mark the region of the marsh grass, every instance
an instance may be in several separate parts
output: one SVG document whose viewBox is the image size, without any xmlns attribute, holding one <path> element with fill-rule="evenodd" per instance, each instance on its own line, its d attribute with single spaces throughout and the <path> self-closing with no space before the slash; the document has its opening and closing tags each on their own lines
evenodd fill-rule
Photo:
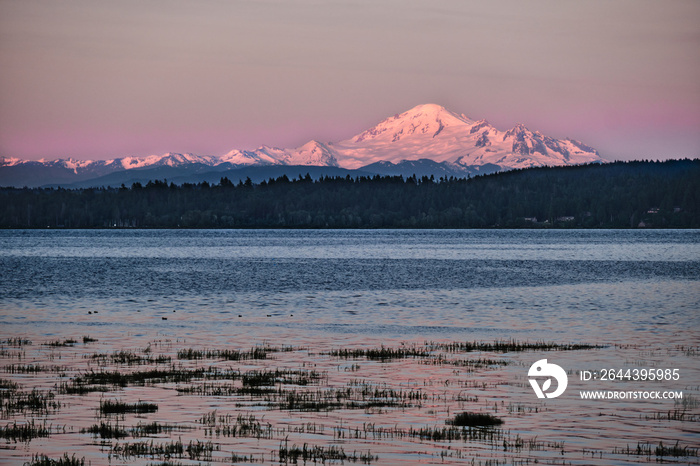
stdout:
<svg viewBox="0 0 700 466">
<path fill-rule="evenodd" d="M 677 440 L 674 446 L 664 446 L 662 441 L 654 450 L 654 452 L 657 457 L 681 457 L 698 456 L 698 447 L 695 448 L 687 446 L 680 446 Z"/>
<path fill-rule="evenodd" d="M 64 366 L 51 365 L 31 364 L 11 364 L 4 367 L 4 372 L 12 374 L 29 374 L 45 372 L 49 372 L 60 373 L 65 372 L 69 369 Z"/>
<path fill-rule="evenodd" d="M 154 403 L 149 403 L 141 401 L 134 403 L 127 403 L 116 400 L 100 400 L 99 412 L 104 415 L 117 414 L 134 413 L 139 414 L 156 412 L 158 409 L 158 405 Z"/>
<path fill-rule="evenodd" d="M 0 347 L 0 358 L 9 359 L 15 359 L 20 360 L 24 357 L 26 357 L 26 350 L 21 349 L 14 351 Z"/>
<path fill-rule="evenodd" d="M 19 337 L 11 337 L 11 338 L 0 340 L 0 346 L 8 346 L 17 347 L 33 345 L 31 340 Z"/>
<path fill-rule="evenodd" d="M 258 405 L 271 409 L 314 412 L 342 409 L 397 408 L 419 407 L 428 396 L 423 390 L 397 389 L 376 386 L 372 384 L 354 381 L 346 387 L 326 387 L 321 389 L 307 390 L 266 387 L 250 387 L 231 384 L 202 384 L 187 386 L 181 386 L 176 388 L 179 394 L 201 396 L 247 396 L 258 400 Z"/>
<path fill-rule="evenodd" d="M 355 450 L 352 454 L 348 454 L 339 446 L 331 445 L 327 447 L 319 446 L 311 446 L 306 443 L 300 448 L 295 444 L 290 448 L 285 440 L 284 446 L 281 443 L 278 453 L 280 463 L 289 464 L 287 463 L 297 464 L 300 460 L 305 464 L 308 462 L 318 463 L 335 462 L 361 462 L 368 464 L 379 459 L 369 451 L 366 453 L 357 453 Z"/>
<path fill-rule="evenodd" d="M 10 380 L 0 378 L 0 390 L 7 391 L 15 391 L 19 389 L 19 384 L 16 383 Z"/>
<path fill-rule="evenodd" d="M 358 349 L 345 348 L 332 350 L 329 354 L 334 357 L 348 359 L 352 359 L 365 358 L 369 360 L 385 361 L 389 361 L 397 359 L 414 358 L 426 358 L 431 356 L 429 351 L 415 347 L 389 348 L 383 346 L 380 348 Z"/>
<path fill-rule="evenodd" d="M 448 359 L 442 354 L 433 358 L 425 360 L 423 364 L 444 365 L 451 365 L 457 367 L 469 369 L 471 371 L 483 368 L 507 366 L 512 363 L 510 361 L 503 359 L 477 358 L 475 359 Z"/>
<path fill-rule="evenodd" d="M 172 360 L 171 356 L 159 355 L 155 357 L 147 353 L 145 357 L 130 351 L 119 350 L 110 354 L 96 353 L 85 357 L 96 361 L 102 365 L 104 365 L 110 362 L 114 364 L 131 366 L 136 365 L 161 364 L 170 364 Z"/>
<path fill-rule="evenodd" d="M 19 359 L 19 352 L 27 352 L 31 364 L 14 364 L 4 367 L 5 373 L 22 375 L 0 380 L 2 415 L 16 417 L 0 429 L 0 437 L 10 442 L 26 442 L 58 432 L 41 420 L 24 421 L 23 413 L 44 416 L 60 408 L 67 395 L 117 391 L 128 387 L 139 396 L 124 399 L 155 398 L 154 393 L 231 398 L 205 400 L 220 411 L 193 412 L 191 417 L 165 424 L 148 419 L 130 427 L 125 420 L 158 411 L 158 404 L 111 399 L 115 394 L 68 399 L 70 404 L 81 403 L 96 414 L 96 420 L 86 422 L 67 434 L 88 434 L 101 439 L 90 444 L 101 448 L 99 459 L 165 465 L 208 463 L 252 463 L 311 464 L 372 463 L 379 458 L 364 449 L 368 442 L 405 450 L 421 443 L 434 459 L 467 458 L 474 452 L 493 451 L 486 464 L 526 464 L 537 456 L 512 456 L 522 450 L 537 451 L 556 450 L 565 456 L 563 444 L 548 443 L 510 433 L 502 428 L 504 419 L 493 416 L 487 390 L 498 385 L 486 372 L 517 362 L 519 355 L 458 354 L 462 353 L 573 350 L 600 348 L 592 345 L 508 341 L 399 344 L 395 346 L 322 348 L 317 351 L 273 357 L 273 353 L 296 351 L 300 348 L 270 346 L 266 342 L 249 350 L 178 348 L 168 340 L 148 344 L 145 349 L 125 349 L 93 353 L 87 348 L 61 350 L 40 346 L 7 352 L 9 357 Z M 618 455 L 643 455 L 645 461 L 666 461 L 698 455 L 698 449 L 692 446 L 640 443 L 637 449 L 617 450 Z M 686 394 L 670 411 L 654 413 L 653 421 L 697 422 L 697 398 Z M 57 398 L 49 391 L 23 391 L 20 382 L 57 379 L 48 373 L 60 374 L 54 386 Z M 501 403 L 506 420 L 542 409 L 534 405 Z M 84 464 L 74 457 L 51 459 L 42 455 L 32 458 L 47 464 Z M 77 362 L 76 366 L 42 365 L 48 356 L 59 358 L 61 354 Z M 423 427 L 403 423 L 404 411 L 408 416 L 419 415 L 429 423 Z M 397 370 L 413 371 L 411 380 L 394 376 Z M 77 343 L 71 339 L 53 342 L 70 348 Z M 183 443 L 177 432 L 199 439 Z M 361 366 L 351 359 L 371 360 Z M 93 342 L 91 337 L 82 337 L 85 344 Z M 422 374 L 444 374 L 422 378 Z M 18 341 L 13 346 L 32 344 Z M 252 411 L 242 415 L 240 408 Z M 39 439 L 31 445 L 44 444 Z M 475 412 L 458 412 L 467 408 Z M 425 366 L 446 366 L 437 369 Z"/>
<path fill-rule="evenodd" d="M 278 384 L 293 385 L 298 385 L 302 386 L 319 383 L 325 378 L 327 381 L 327 376 L 316 371 L 303 370 L 275 369 L 274 371 L 270 370 L 253 370 L 245 372 L 241 375 L 241 380 L 244 387 L 273 386 Z"/>
<path fill-rule="evenodd" d="M 30 413 L 40 415 L 55 413 L 61 408 L 61 403 L 55 399 L 55 394 L 50 391 L 42 391 L 34 388 L 31 392 L 27 392 L 15 389 L 0 390 L 0 405 L 2 408 L 2 415 L 7 417 L 21 413 Z"/>
<path fill-rule="evenodd" d="M 219 359 L 231 361 L 256 360 L 263 360 L 268 358 L 268 354 L 277 351 L 270 347 L 258 347 L 248 351 L 232 350 L 227 349 L 217 350 L 197 350 L 190 348 L 177 351 L 177 358 L 184 360 Z"/>
<path fill-rule="evenodd" d="M 232 453 L 229 459 L 230 463 L 254 463 L 258 462 L 258 458 L 256 458 L 252 455 L 241 455 L 236 453 Z M 264 458 L 260 458 L 259 460 L 261 463 L 265 461 Z"/>
<path fill-rule="evenodd" d="M 669 410 L 665 412 L 658 412 L 651 416 L 645 416 L 646 419 L 676 421 L 696 422 L 700 419 L 697 415 L 688 412 L 686 408 L 681 409 Z"/>
<path fill-rule="evenodd" d="M 504 431 L 498 428 L 464 427 L 453 426 L 447 427 L 426 427 L 420 428 L 410 428 L 406 431 L 405 435 L 423 440 L 438 441 L 459 441 L 482 442 L 492 446 L 499 445 L 507 441 Z"/>
<path fill-rule="evenodd" d="M 150 442 L 146 441 L 117 443 L 111 446 L 110 454 L 115 457 L 127 460 L 135 458 L 147 457 L 158 458 L 186 458 L 191 460 L 208 461 L 212 460 L 212 452 L 221 448 L 209 441 L 205 442 L 198 440 L 191 441 L 186 445 L 179 439 L 176 441 L 157 443 L 152 440 Z"/>
<path fill-rule="evenodd" d="M 202 383 L 194 385 L 181 386 L 175 387 L 179 395 L 202 396 L 243 396 L 260 397 L 279 393 L 279 390 L 273 387 L 247 387 L 234 384 L 223 384 Z"/>
<path fill-rule="evenodd" d="M 487 413 L 481 413 L 463 412 L 458 414 L 452 419 L 446 421 L 446 424 L 454 426 L 466 427 L 482 427 L 495 426 L 503 424 L 503 420 Z"/>
<path fill-rule="evenodd" d="M 47 427 L 45 423 L 40 425 L 36 424 L 33 419 L 30 421 L 18 425 L 15 420 L 12 424 L 8 423 L 5 427 L 0 427 L 0 438 L 3 438 L 8 441 L 28 443 L 28 442 L 35 438 L 49 437 L 51 433 L 51 427 Z"/>
<path fill-rule="evenodd" d="M 639 442 L 635 448 L 631 448 L 628 444 L 624 449 L 613 448 L 612 454 L 625 454 L 629 456 L 643 456 L 650 457 L 655 456 L 659 458 L 668 457 L 697 457 L 698 455 L 699 447 L 681 446 L 678 440 L 673 446 L 665 446 L 661 441 L 655 448 L 651 443 L 645 442 Z"/>
<path fill-rule="evenodd" d="M 194 430 L 194 428 L 180 425 L 168 424 L 163 424 L 155 421 L 153 422 L 144 424 L 140 423 L 128 430 L 133 437 L 141 437 L 166 433 L 170 433 L 174 431 L 183 431 Z"/>
<path fill-rule="evenodd" d="M 86 429 L 81 429 L 80 433 L 90 433 L 95 437 L 99 437 L 105 439 L 117 439 L 126 437 L 129 435 L 125 429 L 121 428 L 116 422 L 114 426 L 109 423 L 102 422 L 99 424 L 95 424 L 90 427 Z"/>
<path fill-rule="evenodd" d="M 85 466 L 85 458 L 76 458 L 75 454 L 69 457 L 65 452 L 63 457 L 57 459 L 53 459 L 43 454 L 38 454 L 32 457 L 31 461 L 25 464 L 29 466 Z"/>
<path fill-rule="evenodd" d="M 43 343 L 44 346 L 55 347 L 71 347 L 75 345 L 79 341 L 72 339 L 67 339 L 63 341 L 57 340 Z"/>
<path fill-rule="evenodd" d="M 260 439 L 262 438 L 269 439 L 273 438 L 273 428 L 271 423 L 264 423 L 251 414 L 245 415 L 239 414 L 234 418 L 231 414 L 223 415 L 217 415 L 217 411 L 215 410 L 206 414 L 200 418 L 199 422 L 204 425 L 204 432 L 206 436 L 227 437 L 248 437 Z"/>
<path fill-rule="evenodd" d="M 417 407 L 421 406 L 423 401 L 427 399 L 427 394 L 421 390 L 401 389 L 394 389 L 386 387 L 379 387 L 366 383 L 357 383 L 339 388 L 330 388 L 322 390 L 291 390 L 280 392 L 279 396 L 271 397 L 265 401 L 278 409 L 293 411 L 328 411 L 338 409 L 402 408 Z"/>
<path fill-rule="evenodd" d="M 587 344 L 572 343 L 562 344 L 551 342 L 538 341 L 536 342 L 520 342 L 516 340 L 497 340 L 493 342 L 452 342 L 448 343 L 432 342 L 425 342 L 425 347 L 430 351 L 434 351 L 439 350 L 449 352 L 472 352 L 477 351 L 506 353 L 511 352 L 536 351 L 562 351 L 585 350 L 605 348 L 606 346 Z"/>
<path fill-rule="evenodd" d="M 115 387 L 123 388 L 132 385 L 143 386 L 164 383 L 182 383 L 189 382 L 194 379 L 211 380 L 234 380 L 240 377 L 240 371 L 231 369 L 223 370 L 214 367 L 189 369 L 172 366 L 166 369 L 150 369 L 142 371 L 127 372 L 115 371 L 89 371 L 75 377 L 68 382 L 62 382 L 58 387 L 59 393 L 66 394 L 80 394 L 99 391 L 107 391 Z"/>
</svg>

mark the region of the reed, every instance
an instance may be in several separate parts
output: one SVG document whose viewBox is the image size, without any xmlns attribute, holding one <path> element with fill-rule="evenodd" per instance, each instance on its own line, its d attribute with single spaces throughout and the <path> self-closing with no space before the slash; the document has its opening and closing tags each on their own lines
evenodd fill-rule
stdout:
<svg viewBox="0 0 700 466">
<path fill-rule="evenodd" d="M 644 456 L 648 457 L 655 456 L 663 461 L 663 457 L 697 457 L 700 449 L 696 447 L 684 446 L 681 446 L 678 440 L 673 446 L 665 446 L 661 440 L 658 445 L 654 447 L 650 442 L 639 442 L 635 448 L 632 448 L 628 445 L 622 449 L 615 447 L 612 451 L 613 454 L 625 454 L 629 456 Z"/>
<path fill-rule="evenodd" d="M 538 341 L 536 342 L 520 342 L 516 340 L 497 340 L 493 342 L 451 342 L 447 343 L 433 342 L 425 342 L 426 349 L 433 351 L 440 350 L 450 352 L 469 352 L 478 351 L 507 353 L 508 352 L 539 351 L 562 351 L 585 350 L 605 348 L 605 346 L 588 344 L 572 343 L 562 344 L 551 342 Z"/>
<path fill-rule="evenodd" d="M 28 463 L 24 463 L 30 466 L 85 466 L 85 458 L 76 458 L 74 453 L 70 458 L 66 452 L 63 457 L 56 459 L 49 458 L 48 456 L 41 454 L 33 455 L 31 461 Z"/>
<path fill-rule="evenodd" d="M 0 340 L 0 346 L 8 346 L 17 347 L 33 345 L 31 340 L 19 337 L 11 337 L 11 338 Z"/>
<path fill-rule="evenodd" d="M 46 372 L 64 372 L 68 369 L 64 366 L 50 365 L 50 366 L 38 364 L 28 364 L 24 365 L 20 364 L 11 364 L 4 367 L 4 372 L 12 374 L 26 374 Z"/>
<path fill-rule="evenodd" d="M 321 382 L 322 374 L 316 371 L 300 370 L 285 370 L 275 369 L 274 371 L 268 370 L 259 370 L 247 371 L 241 375 L 241 379 L 243 386 L 273 386 L 278 384 L 297 385 L 308 385 Z"/>
<path fill-rule="evenodd" d="M 295 444 L 290 448 L 285 440 L 284 445 L 280 445 L 278 453 L 280 463 L 287 463 L 297 464 L 300 460 L 304 463 L 311 462 L 315 463 L 320 462 L 325 464 L 326 462 L 337 461 L 343 462 L 347 461 L 352 462 L 361 462 L 367 464 L 377 460 L 378 456 L 372 455 L 370 451 L 358 454 L 355 450 L 352 454 L 348 454 L 339 446 L 331 445 L 327 447 L 319 446 L 311 446 L 306 443 L 300 448 Z"/>
<path fill-rule="evenodd" d="M 19 389 L 19 384 L 16 383 L 10 380 L 0 378 L 0 390 L 5 391 L 15 391 Z"/>
<path fill-rule="evenodd" d="M 166 369 L 150 369 L 142 371 L 127 372 L 113 371 L 92 371 L 84 373 L 72 379 L 70 386 L 77 390 L 80 386 L 105 385 L 116 387 L 126 387 L 130 385 L 154 385 L 160 383 L 179 383 L 188 382 L 194 379 L 216 380 L 225 379 L 233 380 L 240 377 L 240 372 L 232 369 L 224 371 L 217 368 L 202 368 L 188 369 L 172 366 Z"/>
<path fill-rule="evenodd" d="M 162 424 L 155 421 L 153 422 L 144 424 L 140 423 L 132 427 L 129 431 L 133 437 L 142 437 L 151 435 L 155 435 L 163 433 L 170 433 L 174 431 L 193 430 L 193 428 L 188 428 L 171 424 Z"/>
<path fill-rule="evenodd" d="M 104 365 L 110 362 L 114 364 L 131 366 L 134 365 L 161 364 L 170 364 L 172 360 L 171 356 L 159 355 L 155 357 L 147 353 L 146 356 L 142 356 L 132 351 L 128 351 L 120 350 L 121 351 L 116 351 L 111 354 L 99 353 L 95 353 L 85 357 L 99 362 L 100 364 Z"/>
<path fill-rule="evenodd" d="M 49 437 L 51 433 L 51 428 L 47 427 L 45 423 L 41 425 L 37 425 L 33 419 L 29 422 L 27 422 L 18 425 L 15 420 L 12 424 L 8 423 L 5 427 L 0 427 L 0 438 L 3 438 L 8 441 L 29 443 L 33 438 Z"/>
<path fill-rule="evenodd" d="M 247 415 L 239 414 L 235 417 L 228 415 L 217 415 L 217 411 L 215 410 L 206 414 L 198 421 L 205 426 L 204 431 L 206 435 L 220 437 L 250 437 L 259 439 L 264 438 L 269 439 L 273 438 L 273 429 L 270 423 L 264 424 L 252 414 Z"/>
<path fill-rule="evenodd" d="M 136 403 L 127 403 L 116 400 L 100 400 L 100 404 L 99 409 L 100 413 L 107 415 L 112 414 L 116 414 L 135 413 L 139 414 L 146 413 L 152 413 L 158 411 L 158 405 L 154 403 L 149 403 L 140 401 Z"/>
<path fill-rule="evenodd" d="M 659 444 L 654 450 L 655 455 L 658 457 L 683 457 L 698 456 L 698 448 L 694 448 L 687 446 L 680 446 L 677 440 L 674 446 L 664 446 L 663 442 L 659 442 Z"/>
<path fill-rule="evenodd" d="M 358 349 L 351 349 L 347 348 L 331 350 L 330 356 L 347 359 L 352 359 L 365 358 L 370 360 L 387 361 L 398 359 L 413 358 L 425 358 L 431 356 L 430 352 L 426 350 L 413 347 L 399 348 L 387 348 L 383 346 L 380 348 Z"/>
<path fill-rule="evenodd" d="M 198 440 L 191 441 L 186 445 L 179 439 L 175 441 L 160 443 L 155 443 L 152 439 L 150 442 L 146 441 L 117 443 L 113 445 L 110 450 L 110 454 L 114 457 L 127 460 L 133 458 L 145 457 L 160 458 L 170 458 L 172 457 L 203 461 L 211 461 L 213 451 L 219 450 L 219 446 L 209 441 L 205 442 Z"/>
<path fill-rule="evenodd" d="M 127 437 L 128 435 L 127 431 L 122 428 L 117 424 L 113 425 L 108 423 L 102 422 L 99 425 L 95 424 L 90 427 L 86 429 L 81 429 L 80 433 L 90 433 L 95 437 L 99 437 L 105 439 L 117 439 Z"/>
<path fill-rule="evenodd" d="M 270 347 L 258 347 L 247 351 L 223 349 L 221 350 L 197 350 L 190 348 L 177 351 L 177 358 L 185 360 L 216 359 L 220 359 L 232 361 L 255 360 L 263 360 L 268 358 L 268 353 L 278 351 Z"/>
<path fill-rule="evenodd" d="M 31 392 L 20 391 L 21 390 L 4 390 L 0 391 L 0 405 L 2 408 L 2 414 L 7 417 L 21 413 L 30 413 L 40 415 L 44 415 L 54 413 L 60 409 L 61 403 L 55 399 L 55 394 L 50 391 L 45 392 L 34 388 Z"/>
<path fill-rule="evenodd" d="M 452 419 L 446 421 L 446 424 L 455 426 L 482 427 L 499 425 L 503 424 L 503 420 L 487 413 L 481 413 L 463 412 L 458 414 Z"/>
<path fill-rule="evenodd" d="M 67 339 L 63 341 L 57 340 L 43 343 L 44 346 L 55 347 L 70 347 L 74 346 L 77 342 L 77 340 L 71 339 Z"/>
</svg>

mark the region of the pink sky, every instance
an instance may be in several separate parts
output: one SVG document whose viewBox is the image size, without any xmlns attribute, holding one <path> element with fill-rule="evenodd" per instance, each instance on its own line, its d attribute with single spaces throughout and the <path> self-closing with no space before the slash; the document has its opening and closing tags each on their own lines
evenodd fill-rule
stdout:
<svg viewBox="0 0 700 466">
<path fill-rule="evenodd" d="M 232 149 L 253 149 L 263 144 L 292 148 L 312 139 L 338 142 L 392 115 L 422 103 L 437 103 L 475 119 L 484 118 L 504 130 L 519 122 L 550 136 L 575 138 L 598 149 L 607 160 L 700 157 L 700 3 L 696 1 L 592 0 L 584 2 L 536 1 L 365 1 L 321 2 L 308 0 L 227 2 L 175 0 L 133 1 L 64 1 L 0 2 L 0 156 L 31 159 L 58 158 L 99 159 L 176 152 L 221 155 Z"/>
</svg>

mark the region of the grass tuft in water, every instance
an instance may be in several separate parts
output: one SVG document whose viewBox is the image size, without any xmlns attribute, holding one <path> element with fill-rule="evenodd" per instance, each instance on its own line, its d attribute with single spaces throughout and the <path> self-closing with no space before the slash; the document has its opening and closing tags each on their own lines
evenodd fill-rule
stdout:
<svg viewBox="0 0 700 466">
<path fill-rule="evenodd" d="M 196 460 L 211 461 L 212 457 L 212 451 L 220 449 L 219 445 L 216 445 L 209 441 L 205 442 L 199 440 L 191 441 L 185 446 L 179 438 L 177 441 L 159 443 L 145 441 L 117 443 L 111 447 L 110 454 L 118 458 L 129 459 L 139 457 L 187 458 L 191 460 Z"/>
<path fill-rule="evenodd" d="M 657 457 L 681 457 L 698 456 L 698 448 L 692 448 L 688 446 L 680 446 L 678 441 L 672 446 L 664 446 L 661 441 L 654 451 Z"/>
<path fill-rule="evenodd" d="M 90 427 L 86 429 L 81 429 L 80 433 L 90 433 L 95 437 L 99 437 L 105 439 L 113 438 L 117 439 L 127 437 L 128 433 L 117 424 L 113 426 L 109 423 L 101 422 L 99 425 L 95 424 Z"/>
<path fill-rule="evenodd" d="M 0 378 L 0 390 L 5 391 L 15 391 L 19 389 L 19 384 L 16 383 L 10 380 Z M 0 399 L 2 399 L 2 395 L 0 395 Z"/>
<path fill-rule="evenodd" d="M 304 463 L 311 462 L 315 463 L 320 462 L 324 464 L 328 461 L 353 462 L 361 462 L 367 464 L 377 460 L 378 456 L 372 455 L 370 451 L 358 454 L 356 451 L 351 454 L 346 454 L 342 447 L 331 445 L 327 447 L 319 446 L 310 446 L 304 443 L 301 449 L 295 444 L 290 448 L 285 440 L 285 444 L 280 446 L 278 453 L 280 463 L 288 463 L 297 464 L 300 460 Z"/>
<path fill-rule="evenodd" d="M 365 358 L 369 360 L 388 361 L 396 359 L 415 358 L 423 358 L 431 356 L 429 351 L 413 347 L 397 348 L 387 348 L 383 346 L 380 348 L 358 349 L 347 349 L 347 348 L 332 350 L 330 353 L 331 356 L 340 358 L 349 359 Z"/>
<path fill-rule="evenodd" d="M 463 412 L 458 414 L 452 419 L 446 421 L 446 424 L 454 426 L 467 427 L 481 427 L 494 426 L 503 424 L 503 420 L 487 413 L 479 413 Z"/>
<path fill-rule="evenodd" d="M 158 411 L 158 405 L 154 403 L 148 403 L 140 401 L 136 403 L 127 403 L 116 400 L 101 400 L 99 410 L 103 414 L 114 414 L 135 413 L 139 414 L 146 413 L 152 413 Z"/>
<path fill-rule="evenodd" d="M 269 423 L 264 424 L 252 414 L 247 415 L 239 414 L 235 418 L 229 414 L 225 415 L 217 415 L 217 411 L 215 410 L 202 416 L 198 421 L 204 425 L 204 432 L 206 436 L 227 437 L 250 437 L 259 439 L 264 438 L 272 439 L 273 435 L 273 426 Z"/>
<path fill-rule="evenodd" d="M 0 391 L 0 403 L 2 415 L 6 417 L 19 413 L 25 413 L 29 412 L 40 415 L 52 413 L 57 411 L 61 408 L 61 403 L 55 400 L 55 396 L 53 392 L 49 391 L 46 392 L 34 389 L 30 392 L 25 392 L 14 389 Z"/>
<path fill-rule="evenodd" d="M 193 428 L 188 428 L 184 426 L 179 426 L 171 424 L 162 424 L 155 421 L 153 422 L 144 424 L 140 423 L 129 430 L 134 437 L 142 437 L 151 435 L 155 435 L 163 433 L 170 433 L 176 430 L 182 431 L 185 430 L 193 430 Z"/>
<path fill-rule="evenodd" d="M 605 346 L 588 344 L 570 343 L 564 344 L 540 341 L 534 342 L 520 342 L 516 340 L 497 340 L 493 342 L 452 342 L 448 343 L 430 342 L 425 342 L 425 346 L 431 351 L 440 350 L 451 352 L 471 352 L 475 351 L 498 352 L 504 353 L 509 352 L 538 351 L 560 351 L 585 350 L 605 348 Z"/>
<path fill-rule="evenodd" d="M 43 345 L 45 346 L 54 347 L 70 347 L 74 346 L 77 342 L 77 340 L 71 339 L 67 339 L 63 341 L 57 340 L 53 341 L 44 343 Z"/>
<path fill-rule="evenodd" d="M 645 456 L 650 457 L 654 455 L 660 458 L 667 457 L 697 457 L 699 449 L 695 447 L 685 446 L 681 446 L 678 441 L 673 446 L 666 446 L 660 441 L 658 446 L 654 447 L 651 443 L 638 443 L 636 448 L 631 448 L 628 444 L 625 449 L 614 448 L 612 451 L 613 454 L 623 454 L 637 456 Z"/>
<path fill-rule="evenodd" d="M 233 361 L 252 360 L 262 360 L 267 359 L 268 353 L 277 351 L 276 349 L 269 347 L 254 348 L 249 351 L 231 350 L 227 349 L 219 350 L 197 350 L 190 348 L 177 351 L 177 358 L 184 360 L 217 359 Z"/>
<path fill-rule="evenodd" d="M 104 365 L 109 361 L 115 364 L 126 365 L 130 366 L 135 365 L 158 364 L 171 364 L 171 356 L 159 355 L 154 357 L 146 352 L 146 356 L 142 356 L 131 351 L 119 350 L 121 351 L 116 351 L 111 354 L 97 353 L 85 357 L 96 361 L 103 365 Z"/>
<path fill-rule="evenodd" d="M 25 464 L 29 466 L 85 466 L 85 457 L 79 459 L 73 454 L 70 458 L 67 453 L 64 453 L 64 456 L 58 459 L 53 459 L 43 454 L 39 455 L 33 456 L 31 462 Z"/>
<path fill-rule="evenodd" d="M 12 424 L 8 423 L 5 427 L 0 427 L 0 438 L 15 442 L 28 442 L 35 438 L 49 437 L 51 432 L 51 428 L 47 428 L 46 424 L 40 425 L 35 424 L 34 420 L 31 420 L 30 422 L 18 425 L 15 420 Z"/>
<path fill-rule="evenodd" d="M 26 339 L 19 337 L 11 337 L 11 338 L 0 340 L 0 346 L 9 346 L 16 347 L 27 346 L 32 345 L 32 340 Z"/>
</svg>

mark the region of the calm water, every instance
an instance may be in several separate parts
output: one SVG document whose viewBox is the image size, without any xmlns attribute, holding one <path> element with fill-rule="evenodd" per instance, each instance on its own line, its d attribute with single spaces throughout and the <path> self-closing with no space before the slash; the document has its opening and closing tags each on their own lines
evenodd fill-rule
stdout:
<svg viewBox="0 0 700 466">
<path fill-rule="evenodd" d="M 7 344 L 0 365 L 18 364 L 18 351 L 24 351 L 22 363 L 65 365 L 65 381 L 85 370 L 136 370 L 115 365 L 91 366 L 87 355 L 149 347 L 171 357 L 181 348 L 250 348 L 256 345 L 288 345 L 297 348 L 264 362 L 247 362 L 245 368 L 316 367 L 328 373 L 328 386 L 342 386 L 358 378 L 377 385 L 420 390 L 433 400 L 411 409 L 342 410 L 314 413 L 267 409 L 249 398 L 180 396 L 172 387 L 130 388 L 80 397 L 59 395 L 64 405 L 59 412 L 34 417 L 67 427 L 67 432 L 0 449 L 0 459 L 20 464 L 36 452 L 56 456 L 73 451 L 100 465 L 110 450 L 81 429 L 97 422 L 84 408 L 104 397 L 115 399 L 147 399 L 162 404 L 157 414 L 143 419 L 183 423 L 193 429 L 155 438 L 204 438 L 196 420 L 212 409 L 259 413 L 297 444 L 340 445 L 347 451 L 371 451 L 377 464 L 498 461 L 504 464 L 520 461 L 626 464 L 658 460 L 653 451 L 657 443 L 700 446 L 700 350 L 700 231 L 443 231 L 355 231 L 191 231 L 141 231 L 0 231 L 0 339 L 26 337 L 34 343 L 20 350 Z M 585 343 L 603 346 L 595 350 L 461 354 L 447 356 L 499 358 L 508 364 L 468 374 L 454 365 L 432 364 L 413 358 L 388 362 L 341 360 L 325 354 L 336 348 L 419 347 L 427 342 L 510 340 L 529 342 Z M 508 435 L 549 443 L 550 447 L 516 449 L 475 441 L 431 441 L 395 435 L 391 438 L 336 439 L 333 432 L 373 423 L 398 429 L 445 426 L 445 419 L 461 411 L 492 412 L 504 418 Z M 580 382 L 576 371 L 603 368 L 680 368 L 680 380 L 663 384 Z M 542 401 L 535 397 L 527 381 L 528 366 L 540 358 L 548 358 L 569 370 L 569 390 L 560 398 Z M 580 389 L 646 389 L 683 390 L 685 404 L 668 400 L 635 402 L 619 400 L 584 401 L 577 395 Z M 207 438 L 220 446 L 210 460 L 226 462 L 234 450 L 272 463 L 284 434 L 267 440 Z M 18 382 L 25 388 L 52 389 L 56 376 L 46 373 L 0 375 Z M 56 348 L 41 343 L 91 335 L 97 343 Z M 288 429 L 303 421 L 325 426 L 324 433 L 290 435 Z M 619 449 L 651 443 L 651 456 L 622 454 Z M 659 412 L 682 410 L 683 418 L 658 420 Z M 7 421 L 26 422 L 28 414 L 4 413 Z M 683 464 L 699 462 L 695 455 L 669 459 Z M 122 419 L 127 428 L 138 419 Z"/>
</svg>

